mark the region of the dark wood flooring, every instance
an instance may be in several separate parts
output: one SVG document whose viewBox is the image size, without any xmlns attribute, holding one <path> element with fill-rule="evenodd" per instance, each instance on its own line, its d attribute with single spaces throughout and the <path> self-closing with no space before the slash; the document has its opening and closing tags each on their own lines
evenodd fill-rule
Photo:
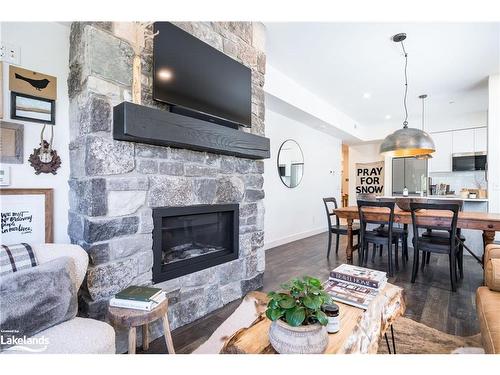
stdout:
<svg viewBox="0 0 500 375">
<path fill-rule="evenodd" d="M 410 262 L 404 267 L 400 264 L 400 271 L 388 281 L 405 289 L 407 304 L 406 316 L 441 331 L 456 335 L 465 336 L 477 334 L 479 330 L 475 307 L 475 291 L 482 283 L 482 268 L 471 256 L 464 256 L 464 279 L 459 283 L 458 292 L 451 292 L 449 277 L 448 256 L 432 254 L 430 265 L 424 272 L 420 272 L 415 283 L 410 283 L 413 252 L 409 249 Z M 345 238 L 342 237 L 338 256 L 334 252 L 334 245 L 329 261 L 326 257 L 327 234 L 324 233 L 287 244 L 266 251 L 266 267 L 263 292 L 278 289 L 279 285 L 296 276 L 308 275 L 326 279 L 330 270 L 345 262 Z M 172 334 L 177 353 L 190 353 L 208 338 L 215 330 L 239 305 L 239 299 L 188 325 L 176 329 Z M 378 253 L 373 264 L 371 260 L 371 248 L 368 267 L 386 271 L 386 250 L 381 258 Z M 166 346 L 162 337 L 151 343 L 149 353 L 167 353 Z M 355 253 L 355 263 L 358 255 Z"/>
</svg>

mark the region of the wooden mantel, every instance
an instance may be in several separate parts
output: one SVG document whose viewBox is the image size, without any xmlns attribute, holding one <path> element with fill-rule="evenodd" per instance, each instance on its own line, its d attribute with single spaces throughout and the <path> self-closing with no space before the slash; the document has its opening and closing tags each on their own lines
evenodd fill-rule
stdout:
<svg viewBox="0 0 500 375">
<path fill-rule="evenodd" d="M 158 109 L 127 102 L 123 102 L 113 108 L 113 136 L 115 140 L 135 142 L 174 147 L 254 159 L 261 159 L 270 158 L 270 142 L 268 138 L 248 133 L 238 129 L 234 129 L 210 122 L 197 119 Z"/>
</svg>

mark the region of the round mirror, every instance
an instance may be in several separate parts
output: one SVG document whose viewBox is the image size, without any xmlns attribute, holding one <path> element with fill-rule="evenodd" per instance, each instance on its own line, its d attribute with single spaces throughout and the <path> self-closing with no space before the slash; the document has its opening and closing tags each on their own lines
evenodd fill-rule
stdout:
<svg viewBox="0 0 500 375">
<path fill-rule="evenodd" d="M 283 184 L 290 188 L 293 188 L 299 185 L 303 176 L 304 162 L 302 150 L 295 140 L 286 140 L 280 147 L 278 155 L 278 172 Z"/>
</svg>

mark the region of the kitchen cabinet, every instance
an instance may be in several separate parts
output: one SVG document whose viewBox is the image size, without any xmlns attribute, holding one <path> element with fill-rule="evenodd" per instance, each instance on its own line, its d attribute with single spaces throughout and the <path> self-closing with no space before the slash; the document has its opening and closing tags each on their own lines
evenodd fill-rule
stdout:
<svg viewBox="0 0 500 375">
<path fill-rule="evenodd" d="M 486 152 L 487 150 L 487 130 L 486 126 L 481 128 L 475 128 L 474 131 L 474 151 L 477 152 Z"/>
<path fill-rule="evenodd" d="M 441 133 L 435 133 L 431 134 L 432 139 L 434 140 L 436 151 L 432 154 L 433 158 L 429 160 L 429 172 L 450 172 L 452 169 L 452 160 L 451 156 L 453 151 L 452 146 L 452 132 L 443 132 Z"/>
<path fill-rule="evenodd" d="M 452 131 L 453 144 L 452 149 L 454 154 L 457 153 L 470 153 L 474 152 L 475 145 L 474 144 L 474 129 L 467 129 L 463 130 Z"/>
<path fill-rule="evenodd" d="M 431 136 L 433 138 L 436 148 L 436 152 L 432 154 L 433 158 L 429 160 L 429 173 L 436 172 L 452 172 L 452 154 L 462 153 L 487 152 L 487 128 L 483 127 L 477 128 L 460 130 L 436 133 L 432 133 Z"/>
</svg>

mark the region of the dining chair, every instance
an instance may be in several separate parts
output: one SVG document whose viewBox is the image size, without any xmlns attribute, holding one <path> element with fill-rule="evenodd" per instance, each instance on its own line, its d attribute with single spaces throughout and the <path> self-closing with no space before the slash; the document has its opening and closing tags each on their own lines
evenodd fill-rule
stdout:
<svg viewBox="0 0 500 375">
<path fill-rule="evenodd" d="M 412 272 L 411 282 L 414 283 L 417 276 L 419 264 L 419 254 L 421 250 L 423 254 L 428 253 L 447 254 L 449 258 L 450 279 L 451 283 L 452 291 L 456 292 L 457 274 L 457 263 L 456 259 L 459 251 L 459 245 L 457 239 L 457 225 L 459 208 L 459 204 L 444 203 L 446 204 L 428 203 L 417 203 L 411 202 L 410 209 L 412 218 L 414 258 Z M 452 217 L 440 217 L 440 221 L 435 224 L 426 224 L 422 223 L 417 212 L 418 210 L 437 211 L 451 211 Z M 419 229 L 435 231 L 445 231 L 449 233 L 447 237 L 438 238 L 435 236 L 426 236 L 420 235 Z"/>
<path fill-rule="evenodd" d="M 388 251 L 388 273 L 389 277 L 393 277 L 392 245 L 395 244 L 395 257 L 398 258 L 398 237 L 393 235 L 394 213 L 395 202 L 370 201 L 362 200 L 357 200 L 360 223 L 360 246 L 358 250 L 360 255 L 360 266 L 366 265 L 368 258 L 368 250 L 369 244 L 386 246 Z M 384 212 L 370 215 L 368 211 L 372 208 L 385 208 Z M 368 224 L 374 224 L 379 226 L 379 227 L 370 230 L 366 228 Z M 381 224 L 387 229 L 383 231 L 379 230 Z"/>
<path fill-rule="evenodd" d="M 338 217 L 335 213 L 334 210 L 338 208 L 337 202 L 336 198 L 332 197 L 323 198 L 323 200 L 327 216 L 328 230 L 329 237 L 328 242 L 327 258 L 329 258 L 330 252 L 331 251 L 332 237 L 335 233 L 336 237 L 336 246 L 335 253 L 338 254 L 340 235 L 347 235 L 348 231 L 347 225 L 341 225 Z M 359 243 L 359 225 L 353 224 L 352 230 L 352 234 L 358 236 L 358 245 Z M 333 216 L 336 219 L 333 223 Z M 333 206 L 329 206 L 330 203 Z"/>
<path fill-rule="evenodd" d="M 401 240 L 402 256 L 403 264 L 406 264 L 409 258 L 408 253 L 408 224 L 403 224 L 402 227 L 393 226 L 393 236 L 397 237 L 398 241 Z M 395 198 L 378 197 L 378 201 L 387 202 L 396 202 Z M 379 231 L 383 231 L 387 233 L 387 228 L 382 224 L 378 229 Z M 374 245 L 372 256 L 372 260 L 373 262 L 376 254 L 376 248 Z M 382 256 L 383 250 L 383 245 L 379 245 L 379 255 Z M 397 272 L 398 270 L 398 260 L 396 257 L 395 262 Z"/>
<path fill-rule="evenodd" d="M 459 270 L 459 274 L 461 279 L 463 279 L 463 259 L 464 243 L 466 240 L 464 236 L 461 232 L 461 228 L 457 228 L 457 239 L 459 239 L 459 251 L 457 255 L 457 259 Z M 448 231 L 438 230 L 433 230 L 429 229 L 422 234 L 423 237 L 431 237 L 444 240 L 448 239 L 449 235 Z M 426 203 L 437 204 L 457 204 L 459 207 L 459 212 L 463 212 L 463 200 L 445 199 L 431 199 Z M 421 269 L 424 270 L 425 266 L 429 264 L 430 260 L 430 252 L 429 252 L 422 256 L 422 264 Z"/>
</svg>

